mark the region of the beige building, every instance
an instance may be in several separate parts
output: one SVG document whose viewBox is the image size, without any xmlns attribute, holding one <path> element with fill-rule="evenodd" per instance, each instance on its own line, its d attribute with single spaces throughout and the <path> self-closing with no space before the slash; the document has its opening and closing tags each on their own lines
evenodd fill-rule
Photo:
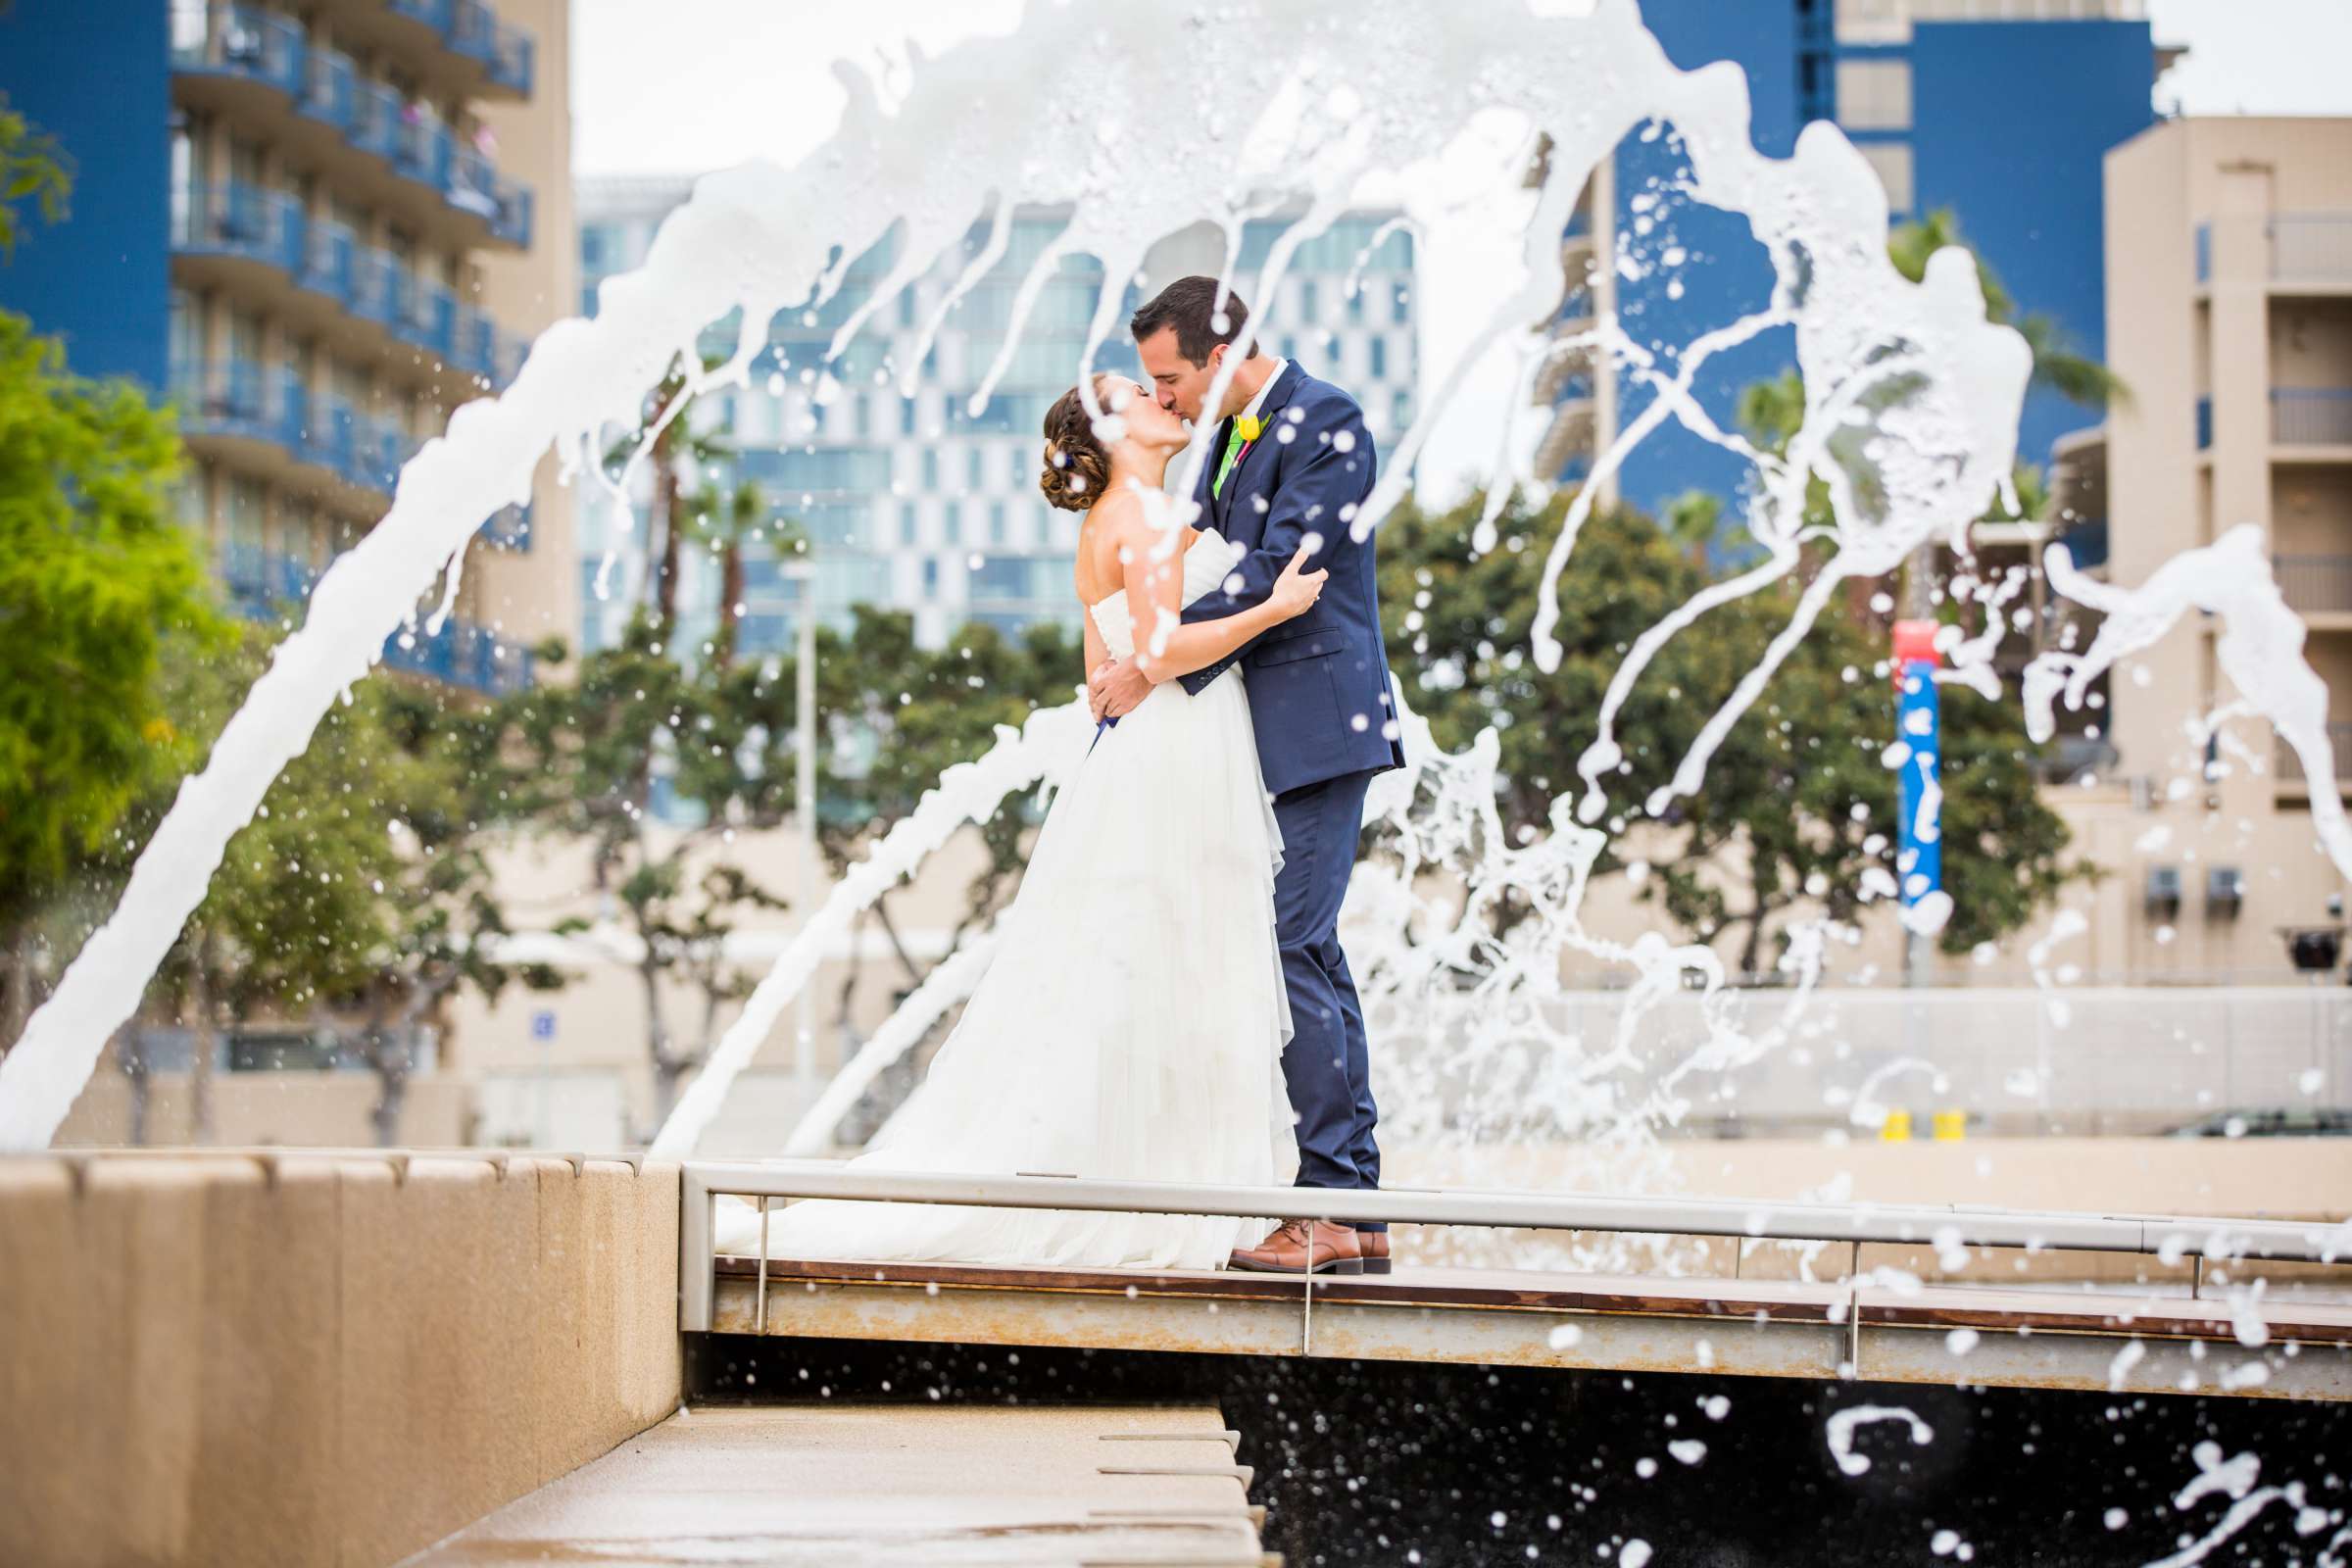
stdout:
<svg viewBox="0 0 2352 1568">
<path fill-rule="evenodd" d="M 553 0 L 316 0 L 306 5 L 211 2 L 172 9 L 170 374 L 195 466 L 183 495 L 188 521 L 208 535 L 235 604 L 262 618 L 300 604 L 319 572 L 384 514 L 398 468 L 460 404 L 511 382 L 531 337 L 577 301 L 569 190 L 568 11 Z M 456 615 L 443 636 L 388 655 L 392 666 L 485 692 L 510 689 L 530 677 L 527 646 L 577 624 L 568 497 L 554 484 L 552 459 L 542 465 L 533 504 L 493 517 L 470 549 Z"/>
<path fill-rule="evenodd" d="M 2118 148 L 2106 161 L 2108 360 L 2132 392 L 2101 426 L 2062 442 L 2055 499 L 2063 514 L 2108 542 L 2104 574 L 2120 585 L 2139 585 L 2166 561 L 2246 523 L 2263 529 L 2280 589 L 2307 627 L 2305 657 L 2330 687 L 2330 735 L 2339 781 L 2352 775 L 2352 120 L 2232 118 L 2169 122 Z M 2285 970 L 2281 927 L 2331 923 L 2328 903 L 2343 886 L 2313 834 L 2308 780 L 2257 717 L 2234 717 L 2208 743 L 2196 723 L 2237 700 L 2216 663 L 2217 621 L 2188 620 L 2104 684 L 2112 771 L 2072 806 L 2089 850 L 2114 874 L 2087 907 L 2100 956 L 2149 978 Z"/>
</svg>

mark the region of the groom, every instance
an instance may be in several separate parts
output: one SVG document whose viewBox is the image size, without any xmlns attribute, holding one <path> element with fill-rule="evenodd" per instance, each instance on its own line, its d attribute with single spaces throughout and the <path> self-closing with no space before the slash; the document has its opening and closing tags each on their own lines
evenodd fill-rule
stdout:
<svg viewBox="0 0 2352 1568">
<path fill-rule="evenodd" d="M 1276 882 L 1277 931 L 1295 1031 L 1283 1060 L 1299 1149 L 1298 1186 L 1354 1190 L 1378 1187 L 1379 1157 L 1362 1009 L 1335 930 L 1357 849 L 1367 789 L 1375 773 L 1403 764 L 1377 605 L 1373 541 L 1353 539 L 1348 526 L 1373 488 L 1378 459 L 1358 406 L 1348 394 L 1256 349 L 1244 303 L 1206 276 L 1179 278 L 1133 315 L 1131 329 L 1161 405 L 1198 425 L 1213 379 L 1234 355 L 1240 358 L 1214 417 L 1221 422 L 1196 491 L 1197 520 L 1247 552 L 1221 585 L 1184 611 L 1185 622 L 1224 617 L 1261 602 L 1303 541 L 1329 580 L 1317 605 L 1215 664 L 1179 678 L 1196 694 L 1237 662 L 1243 665 L 1262 769 L 1283 839 L 1283 863 Z M 1389 1272 L 1388 1227 L 1293 1221 L 1232 1257 L 1235 1267 L 1277 1272 Z M 1097 719 L 1130 712 L 1151 693 L 1152 681 L 1128 659 L 1104 663 L 1089 680 Z"/>
</svg>

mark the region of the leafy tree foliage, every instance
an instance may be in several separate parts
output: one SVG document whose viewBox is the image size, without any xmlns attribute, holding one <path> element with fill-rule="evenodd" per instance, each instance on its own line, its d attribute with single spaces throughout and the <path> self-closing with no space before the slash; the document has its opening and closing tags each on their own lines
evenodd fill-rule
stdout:
<svg viewBox="0 0 2352 1568">
<path fill-rule="evenodd" d="M 1565 500 L 1536 514 L 1516 505 L 1503 515 L 1496 550 L 1480 554 L 1470 544 L 1483 502 L 1475 497 L 1447 514 L 1403 510 L 1382 526 L 1381 584 L 1393 666 L 1440 744 L 1458 749 L 1491 725 L 1499 739 L 1498 806 L 1506 831 L 1545 831 L 1553 796 L 1585 788 L 1576 762 L 1595 738 L 1602 697 L 1636 638 L 1706 584 L 1697 540 L 1680 541 L 1635 512 L 1600 510 L 1585 524 L 1560 586 L 1562 664 L 1544 675 L 1527 655 L 1544 552 L 1558 532 Z M 1832 609 L 1718 751 L 1697 796 L 1675 800 L 1658 822 L 1667 849 L 1652 856 L 1642 893 L 1692 938 L 1732 942 L 1736 968 L 1761 971 L 1777 922 L 1803 905 L 1850 920 L 1872 886 L 1892 890 L 1897 777 L 1881 761 L 1895 723 L 1883 644 L 1852 617 Z M 1944 691 L 1945 882 L 1958 906 L 1940 941 L 1952 953 L 2018 928 L 2077 871 L 2061 862 L 2068 831 L 2036 795 L 2031 748 L 2016 709 L 1951 687 Z M 1605 779 L 1609 799 L 1633 821 L 1650 792 L 1667 784 L 1698 731 L 1791 615 L 1796 590 L 1783 587 L 1717 609 L 1662 649 L 1617 716 L 1625 769 Z M 1625 869 L 1610 854 L 1599 872 Z"/>
</svg>

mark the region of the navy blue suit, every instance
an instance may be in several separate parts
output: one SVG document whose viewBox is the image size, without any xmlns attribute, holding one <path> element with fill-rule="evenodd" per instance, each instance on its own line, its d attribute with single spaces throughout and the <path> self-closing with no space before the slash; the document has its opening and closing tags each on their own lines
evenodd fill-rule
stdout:
<svg viewBox="0 0 2352 1568">
<path fill-rule="evenodd" d="M 1320 536 L 1307 566 L 1329 572 L 1323 594 L 1308 612 L 1268 630 L 1225 660 L 1182 679 L 1196 694 L 1237 662 L 1243 666 L 1264 778 L 1284 840 L 1284 862 L 1276 883 L 1277 930 L 1295 1032 L 1283 1059 L 1289 1094 L 1298 1122 L 1300 1186 L 1365 1190 L 1378 1187 L 1379 1155 L 1362 1009 L 1336 934 L 1336 922 L 1355 858 L 1366 791 L 1374 773 L 1403 764 L 1379 616 L 1373 539 L 1356 542 L 1348 526 L 1374 487 L 1378 458 L 1355 400 L 1292 364 L 1269 385 L 1259 411 L 1266 427 L 1213 496 L 1212 485 L 1231 428 L 1221 424 L 1197 492 L 1201 521 L 1248 551 L 1223 583 L 1184 611 L 1185 622 L 1221 618 L 1262 602 L 1307 534 Z"/>
</svg>

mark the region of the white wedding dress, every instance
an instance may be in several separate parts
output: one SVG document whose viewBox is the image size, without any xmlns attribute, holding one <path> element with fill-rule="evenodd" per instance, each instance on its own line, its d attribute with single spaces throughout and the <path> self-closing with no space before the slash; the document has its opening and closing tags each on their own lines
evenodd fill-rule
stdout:
<svg viewBox="0 0 2352 1568">
<path fill-rule="evenodd" d="M 1245 689 L 1237 667 L 1195 696 L 1169 681 L 1099 739 L 1049 810 L 1015 900 L 1004 915 L 997 955 L 921 1084 L 852 1168 L 964 1173 L 1041 1173 L 1180 1182 L 1287 1186 L 1297 1171 L 1296 1142 L 1279 1057 L 1292 1029 L 1274 931 L 1273 882 L 1281 846 L 1261 775 Z M 1264 1220 L 810 1200 L 773 1210 L 768 1221 L 770 1257 L 1191 1269 L 1222 1267 L 1233 1248 L 1257 1242 Z M 1220 581 L 1236 557 L 1222 537 L 1203 530 L 1185 552 L 1182 596 L 1187 605 Z M 740 1255 L 758 1251 L 757 1209 L 729 1203 L 717 1225 L 717 1250 Z M 1123 592 L 1089 608 L 1113 656 L 1135 651 Z"/>
</svg>

